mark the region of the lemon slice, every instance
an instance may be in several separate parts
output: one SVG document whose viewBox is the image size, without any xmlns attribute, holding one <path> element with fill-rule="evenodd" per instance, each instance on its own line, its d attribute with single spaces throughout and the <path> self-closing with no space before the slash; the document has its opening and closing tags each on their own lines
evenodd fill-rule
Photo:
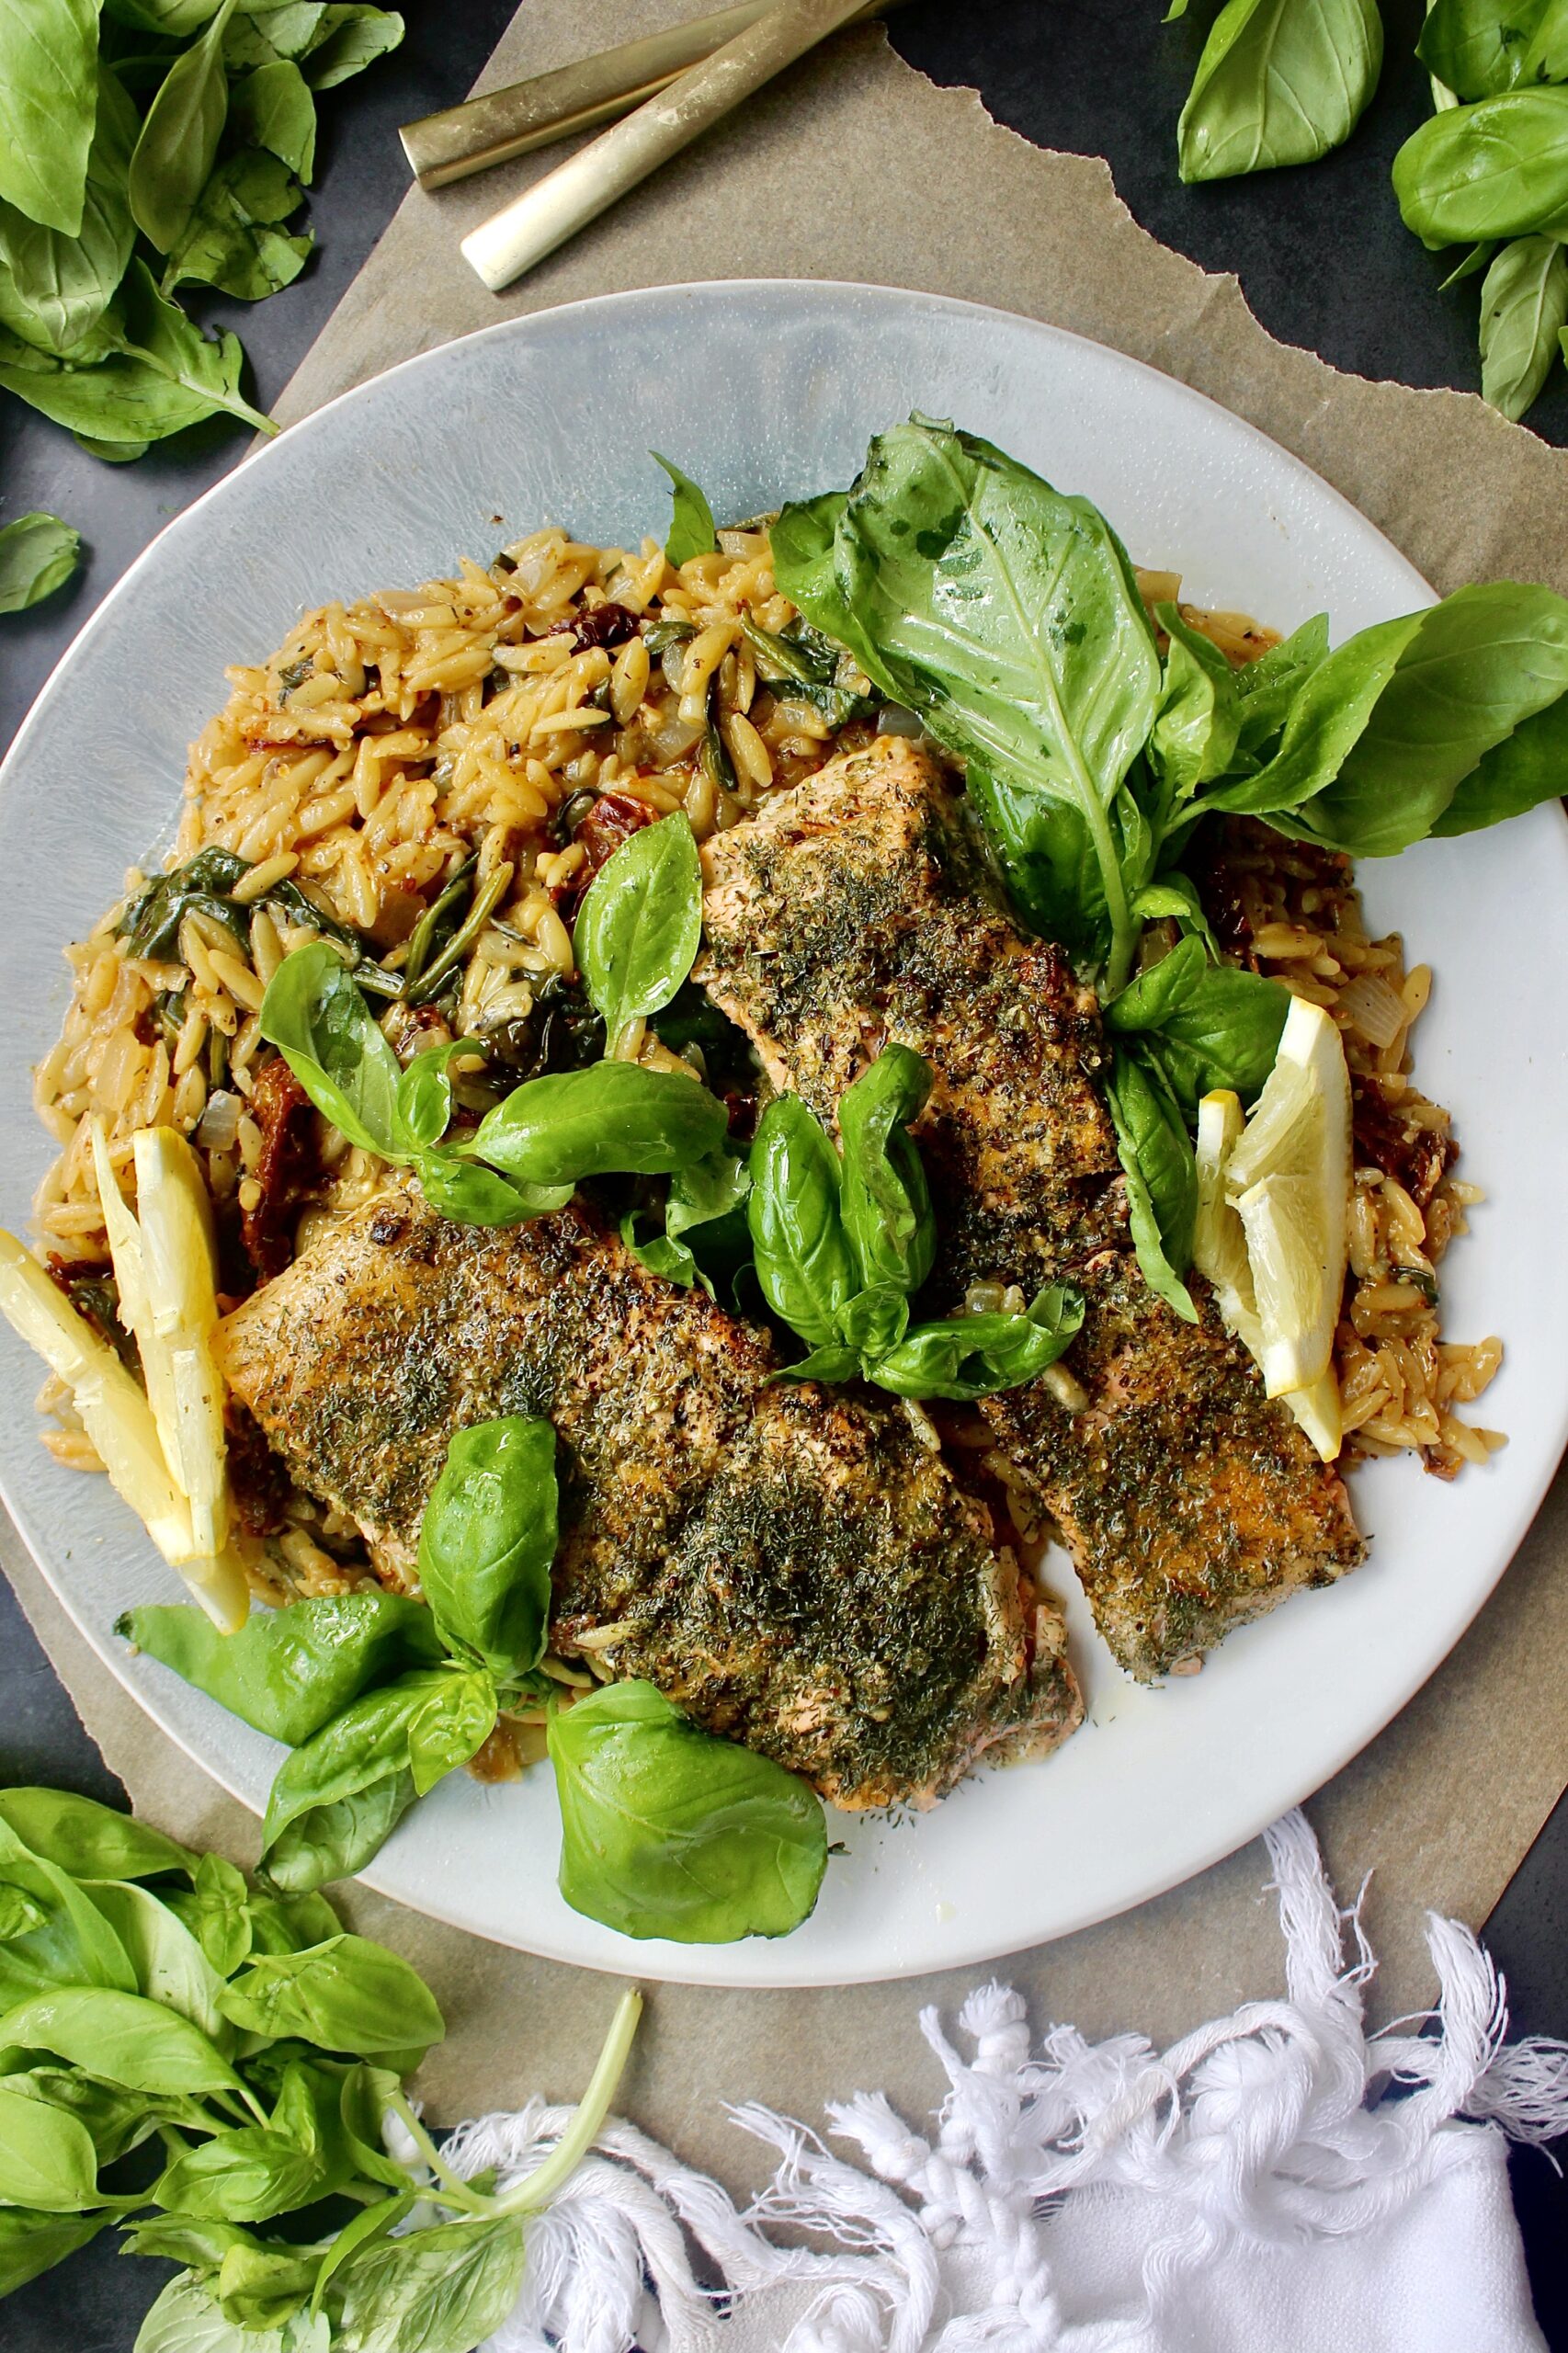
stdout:
<svg viewBox="0 0 1568 2353">
<path fill-rule="evenodd" d="M 1244 1131 L 1242 1107 L 1235 1094 L 1221 1089 L 1205 1097 L 1199 1105 L 1197 1141 L 1198 1206 L 1194 1237 L 1194 1264 L 1210 1284 L 1222 1322 L 1261 1366 L 1266 1344 L 1244 1222 L 1225 1188 L 1228 1167 Z M 1310 1386 L 1287 1392 L 1283 1399 L 1324 1461 L 1335 1460 L 1343 1441 L 1341 1401 L 1332 1365 Z"/>
</svg>

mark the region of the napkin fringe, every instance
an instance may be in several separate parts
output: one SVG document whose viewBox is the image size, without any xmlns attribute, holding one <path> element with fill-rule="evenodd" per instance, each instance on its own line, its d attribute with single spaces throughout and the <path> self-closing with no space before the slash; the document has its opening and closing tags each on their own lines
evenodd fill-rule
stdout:
<svg viewBox="0 0 1568 2353">
<path fill-rule="evenodd" d="M 1568 2131 L 1568 2044 L 1538 2037 L 1508 2046 L 1506 1984 L 1473 1934 L 1432 1914 L 1426 1931 L 1441 1991 L 1434 2012 L 1367 2038 L 1361 1991 L 1376 1967 L 1361 1917 L 1365 1890 L 1341 1912 L 1307 1819 L 1297 1810 L 1266 1833 L 1285 1944 L 1285 1997 L 1247 2003 L 1160 2051 L 1133 2032 L 1090 2043 L 1072 2026 L 1052 2025 L 1035 2052 L 1022 1996 L 994 1981 L 971 1993 L 956 2020 L 965 2056 L 931 2006 L 918 2022 L 949 2084 L 930 2134 L 913 2130 L 881 2094 L 862 2092 L 828 2107 L 830 2133 L 858 2154 L 839 2154 L 807 2127 L 751 2103 L 730 2109 L 733 2121 L 776 2153 L 774 2177 L 746 2210 L 634 2128 L 614 2120 L 552 2203 L 531 2222 L 519 2303 L 490 2341 L 492 2353 L 718 2353 L 733 2316 L 793 2290 L 784 2353 L 1049 2353 L 1068 2327 L 1052 2281 L 1051 2227 L 1074 2200 L 1146 2200 L 1152 2226 L 1141 2262 L 1142 2325 L 1153 2327 L 1191 2271 L 1233 2252 L 1347 2239 L 1385 2226 L 1452 2165 L 1472 2161 L 1478 2140 L 1543 2143 Z M 572 2112 L 537 2101 L 458 2127 L 443 2154 L 460 2175 L 494 2167 L 509 2188 L 542 2162 Z M 1127 2341 L 1125 2308 L 1107 2334 L 1074 2324 L 1074 2353 Z"/>
</svg>

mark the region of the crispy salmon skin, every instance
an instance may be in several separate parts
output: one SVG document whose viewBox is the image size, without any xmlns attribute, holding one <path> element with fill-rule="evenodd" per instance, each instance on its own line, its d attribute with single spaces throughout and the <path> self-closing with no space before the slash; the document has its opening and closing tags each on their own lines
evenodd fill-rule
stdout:
<svg viewBox="0 0 1568 2353">
<path fill-rule="evenodd" d="M 714 1002 L 749 1031 L 774 1086 L 799 1093 L 822 1118 L 890 1039 L 907 1045 L 933 1064 L 936 1084 L 915 1131 L 932 1179 L 939 1244 L 926 1306 L 950 1310 L 976 1280 L 1024 1287 L 1070 1276 L 1086 1290 L 1085 1328 L 1059 1369 L 982 1404 L 1013 1470 L 1059 1527 L 1110 1649 L 1131 1675 L 1153 1678 L 1305 1586 L 1330 1583 L 1363 1556 L 1342 1479 L 1320 1461 L 1282 1404 L 1268 1402 L 1250 1357 L 1222 1331 L 1200 1281 L 1201 1322 L 1188 1325 L 1148 1289 L 1131 1256 L 1114 1135 L 1095 1083 L 1106 1059 L 1096 1002 L 1056 949 L 1028 940 L 1003 908 L 951 778 L 926 749 L 892 736 L 835 761 L 704 847 L 706 952 L 698 973 Z"/>
<path fill-rule="evenodd" d="M 562 1652 L 588 1653 L 609 1674 L 649 1677 L 701 1724 L 774 1757 L 846 1809 L 933 1802 L 981 1756 L 1043 1753 L 1072 1731 L 1082 1716 L 1059 1613 L 1037 1597 L 981 1500 L 967 1493 L 892 1401 L 778 1381 L 767 1336 L 649 1272 L 582 1206 L 503 1231 L 449 1223 L 403 1189 L 390 1191 L 314 1245 L 219 1326 L 223 1373 L 301 1485 L 358 1522 L 386 1581 L 415 1587 L 419 1520 L 455 1429 L 513 1412 L 548 1417 L 557 1432 L 563 1532 L 555 1567 L 551 1641 Z"/>
</svg>

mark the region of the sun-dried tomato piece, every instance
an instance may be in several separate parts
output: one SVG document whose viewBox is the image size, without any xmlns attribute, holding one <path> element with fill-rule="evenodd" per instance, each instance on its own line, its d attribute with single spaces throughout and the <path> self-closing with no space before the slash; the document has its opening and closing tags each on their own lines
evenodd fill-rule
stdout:
<svg viewBox="0 0 1568 2353">
<path fill-rule="evenodd" d="M 293 1224 L 320 1176 L 310 1099 L 282 1056 L 278 1054 L 257 1069 L 247 1110 L 262 1131 L 261 1152 L 253 1175 L 260 1191 L 256 1206 L 242 1211 L 242 1240 L 258 1280 L 264 1283 L 282 1272 L 293 1258 Z"/>
<path fill-rule="evenodd" d="M 1354 1149 L 1358 1163 L 1374 1165 L 1399 1182 L 1421 1209 L 1427 1207 L 1458 1151 L 1448 1132 L 1406 1123 L 1386 1102 L 1375 1086 L 1364 1084 L 1355 1088 L 1353 1106 Z"/>
</svg>

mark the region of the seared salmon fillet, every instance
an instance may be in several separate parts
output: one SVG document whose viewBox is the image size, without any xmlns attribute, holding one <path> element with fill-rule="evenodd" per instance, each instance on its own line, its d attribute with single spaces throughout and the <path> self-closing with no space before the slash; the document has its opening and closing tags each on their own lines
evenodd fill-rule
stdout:
<svg viewBox="0 0 1568 2353">
<path fill-rule="evenodd" d="M 774 1086 L 800 1094 L 820 1119 L 833 1120 L 840 1096 L 887 1042 L 902 1042 L 928 1059 L 937 1076 L 917 1128 L 951 1285 L 992 1277 L 999 1261 L 1051 1267 L 1120 1232 L 1119 1162 L 1114 1131 L 1092 1079 L 1106 1059 L 1095 995 L 1078 985 L 1060 948 L 1027 939 L 1002 909 L 958 800 L 933 757 L 903 739 L 891 736 L 830 762 L 797 790 L 770 796 L 755 816 L 704 846 L 706 952 L 695 973 L 713 1002 L 749 1034 Z"/>
<path fill-rule="evenodd" d="M 1070 1275 L 1086 1290 L 1085 1325 L 1059 1369 L 981 1404 L 1013 1467 L 1060 1528 L 1109 1647 L 1129 1673 L 1148 1679 L 1305 1586 L 1332 1581 L 1363 1556 L 1342 1479 L 1318 1459 L 1284 1405 L 1267 1400 L 1253 1360 L 1223 1331 L 1199 1280 L 1203 1322 L 1189 1326 L 1148 1289 L 1131 1253 L 1114 1133 L 1093 1081 L 1106 1056 L 1094 995 L 1077 985 L 1061 950 L 1028 941 L 1004 910 L 956 788 L 932 755 L 892 736 L 830 762 L 801 786 L 704 846 L 706 955 L 697 972 L 714 1002 L 749 1031 L 774 1086 L 799 1093 L 822 1118 L 888 1040 L 925 1055 L 937 1075 L 917 1127 L 938 1220 L 938 1259 L 925 1305 L 944 1312 L 976 1280 L 1037 1286 Z"/>
<path fill-rule="evenodd" d="M 1061 1529 L 1102 1632 L 1124 1669 L 1150 1680 L 1304 1586 L 1329 1584 L 1362 1556 L 1343 1482 L 1321 1464 L 1286 1409 L 1265 1399 L 1254 1363 L 1222 1328 L 1206 1284 L 1191 1284 L 1203 1320 L 1189 1326 L 1150 1290 L 1131 1254 L 1107 1251 L 1076 1273 L 1088 1302 L 1084 1327 L 1067 1360 L 1087 1404 L 1041 1380 L 984 1400 L 983 1408 L 1006 1454 L 1025 1473 Z"/>
<path fill-rule="evenodd" d="M 1051 1748 L 1082 1717 L 1061 1622 L 994 1536 L 988 1506 L 962 1489 L 901 1407 L 811 1385 L 780 1384 L 767 1336 L 647 1271 L 584 1206 L 504 1231 L 448 1223 L 411 1191 L 391 1190 L 314 1245 L 219 1326 L 220 1364 L 300 1485 L 356 1519 L 386 1581 L 415 1588 L 419 1520 L 456 1429 L 506 1413 L 548 1416 L 557 1434 L 562 1504 L 551 1639 L 561 1652 L 589 1651 L 615 1676 L 648 1677 L 701 1724 L 772 1756 L 846 1809 L 934 1802 L 978 1759 Z"/>
</svg>

